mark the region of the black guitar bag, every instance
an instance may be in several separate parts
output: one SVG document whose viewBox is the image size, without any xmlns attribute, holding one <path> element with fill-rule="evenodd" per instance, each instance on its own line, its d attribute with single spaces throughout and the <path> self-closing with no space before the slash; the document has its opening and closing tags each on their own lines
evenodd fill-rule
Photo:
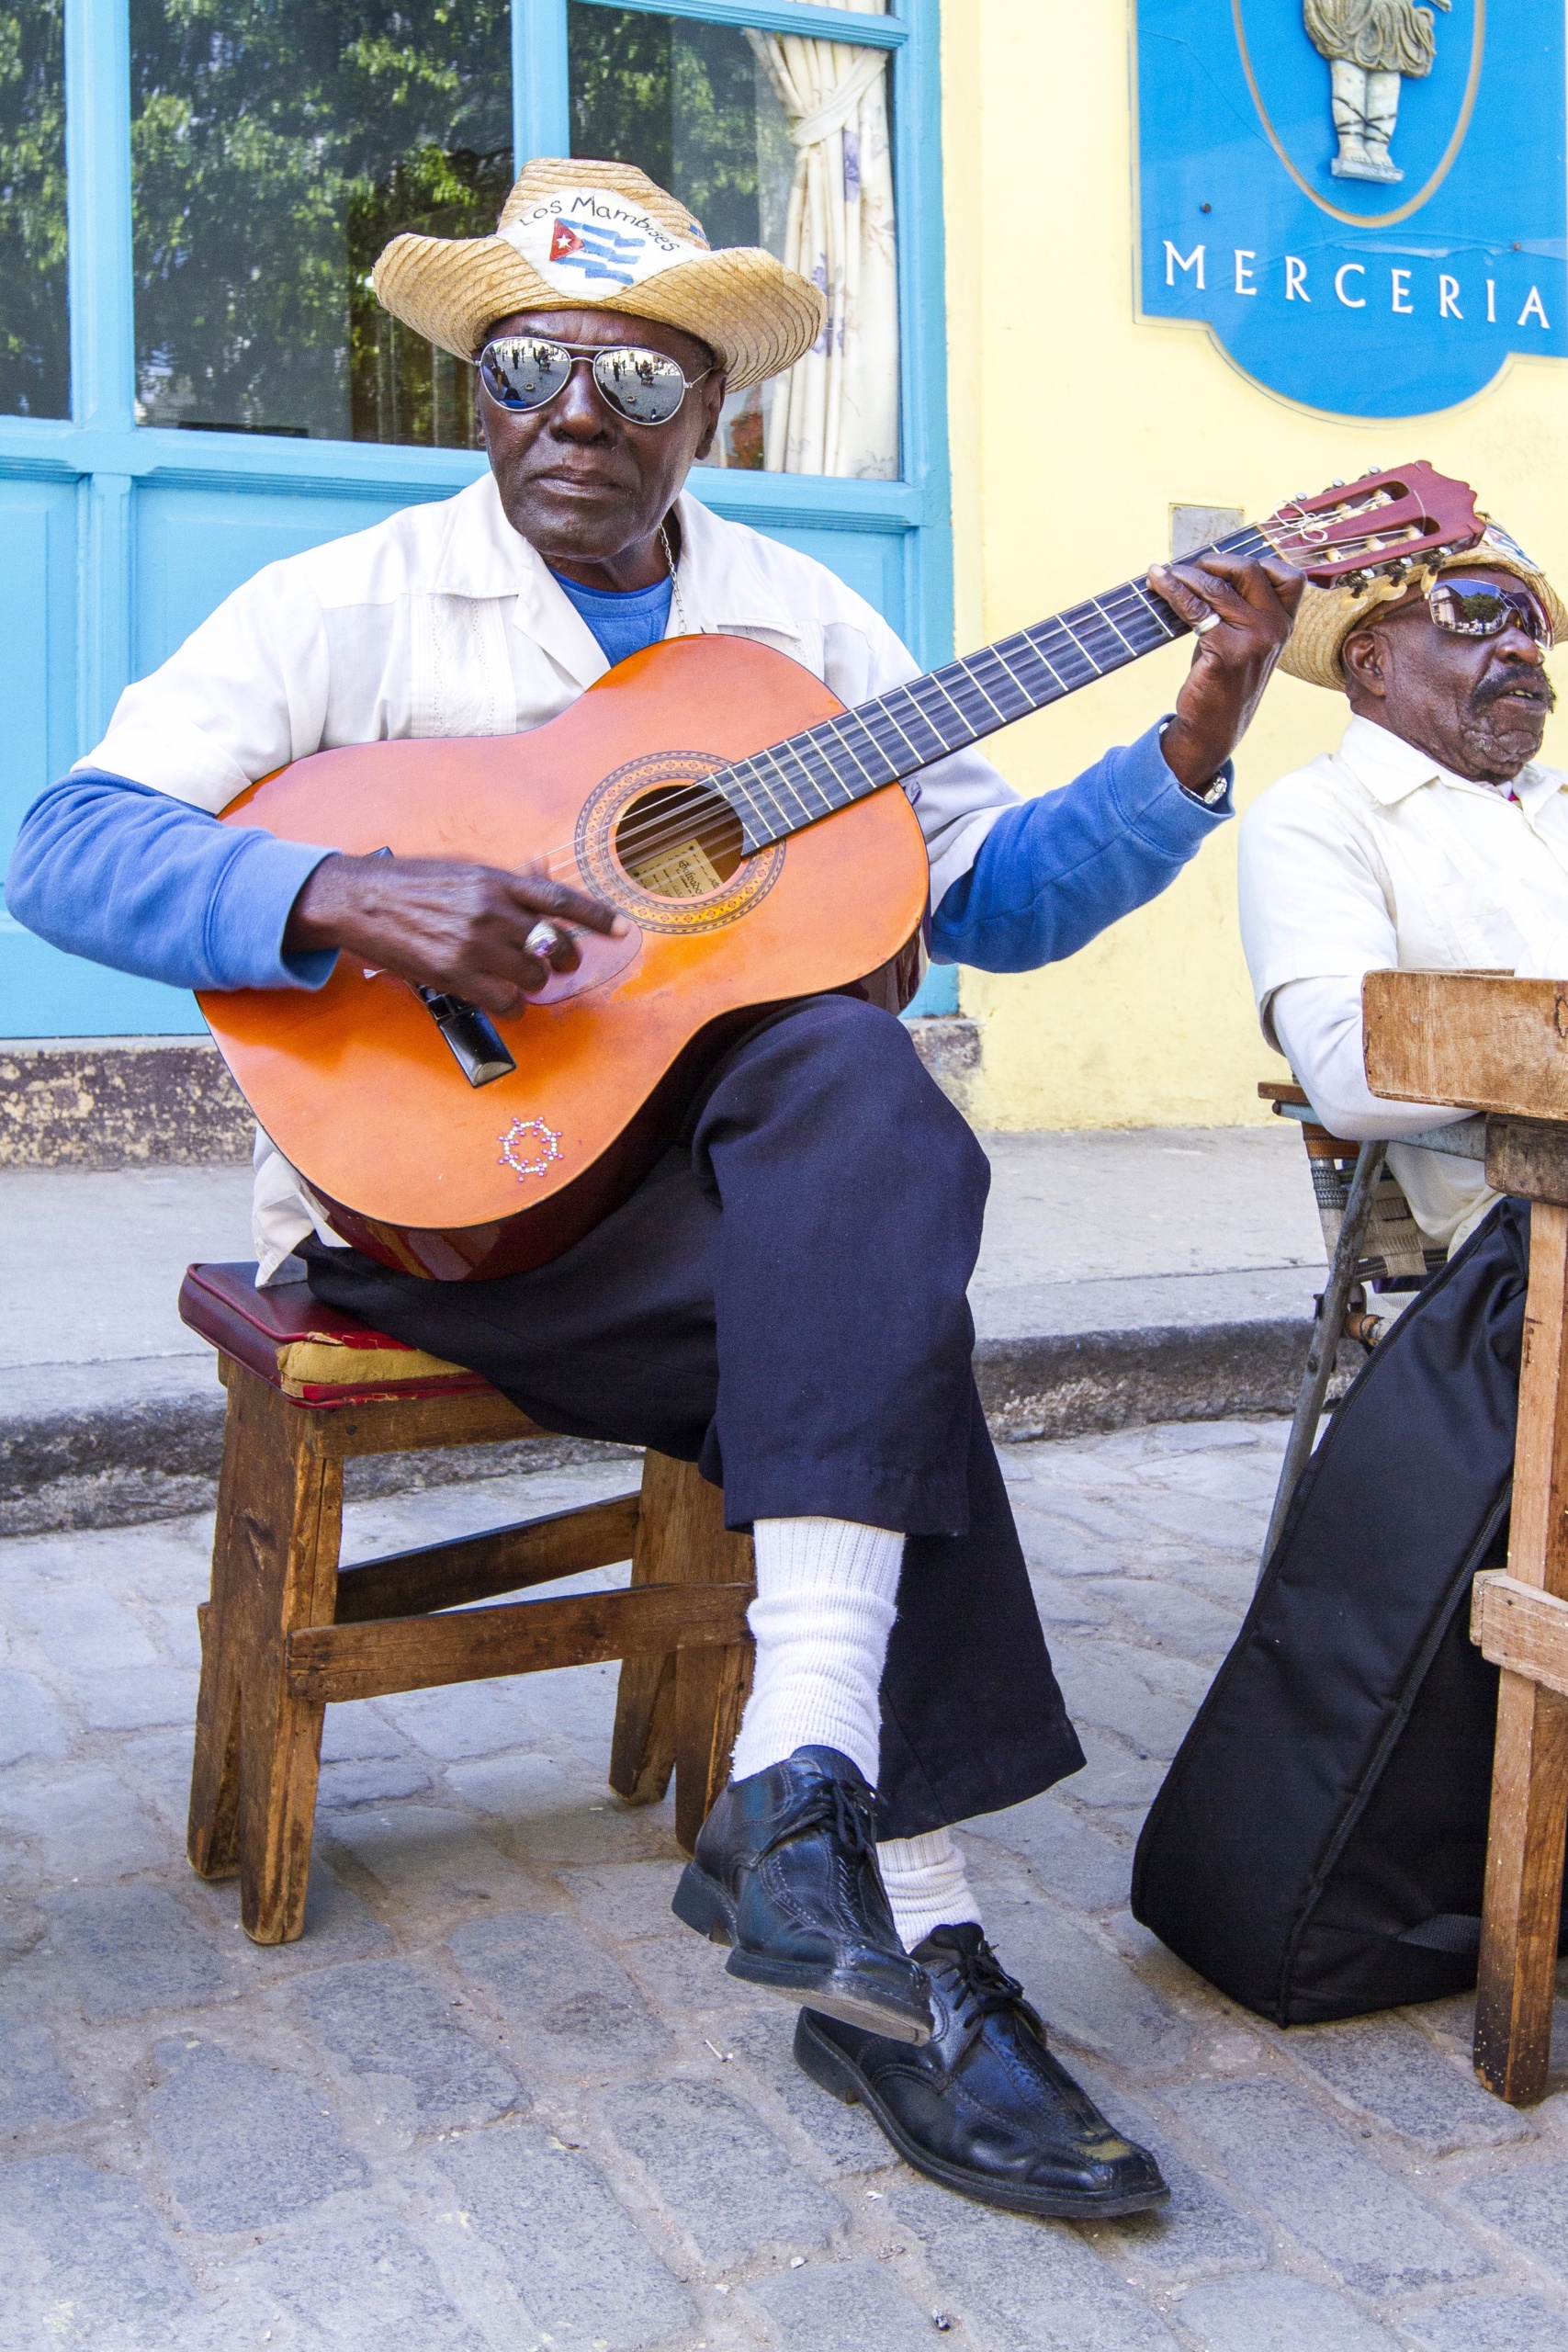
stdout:
<svg viewBox="0 0 1568 2352">
<path fill-rule="evenodd" d="M 1134 1916 L 1223 1993 L 1281 2025 L 1333 2019 L 1461 1991 L 1475 1979 L 1498 1675 L 1468 1640 L 1469 1590 L 1477 1569 L 1504 1563 L 1528 1267 L 1529 1204 L 1506 1200 L 1412 1304 L 1359 1374 L 1302 1477 L 1276 1552 L 1240 1633 L 1172 1764 L 1139 1839 L 1132 1890 Z"/>
</svg>

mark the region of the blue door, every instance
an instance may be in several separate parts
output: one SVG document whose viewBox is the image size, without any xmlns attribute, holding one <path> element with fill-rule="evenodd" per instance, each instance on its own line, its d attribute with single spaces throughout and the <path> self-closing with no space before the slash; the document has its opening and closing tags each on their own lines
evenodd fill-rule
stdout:
<svg viewBox="0 0 1568 2352">
<path fill-rule="evenodd" d="M 827 286 L 832 315 L 823 346 L 777 385 L 730 401 L 716 457 L 691 483 L 709 504 L 818 556 L 877 606 L 927 662 L 951 651 L 951 556 L 944 411 L 937 0 L 831 7 L 774 0 L 685 0 L 682 8 L 570 0 L 230 0 L 217 12 L 171 0 L 10 0 L 17 50 L 0 51 L 0 856 L 31 798 L 99 739 L 121 688 L 159 663 L 221 598 L 264 563 L 372 524 L 408 503 L 449 496 L 479 472 L 470 373 L 381 314 L 367 284 L 375 253 L 400 228 L 462 236 L 490 230 L 520 154 L 606 154 L 638 164 L 692 205 L 715 243 L 765 243 Z M 190 997 L 58 954 L 0 910 L 0 1036 L 191 1034 L 202 1026 Z M 921 1009 L 952 1001 L 937 975 Z"/>
</svg>

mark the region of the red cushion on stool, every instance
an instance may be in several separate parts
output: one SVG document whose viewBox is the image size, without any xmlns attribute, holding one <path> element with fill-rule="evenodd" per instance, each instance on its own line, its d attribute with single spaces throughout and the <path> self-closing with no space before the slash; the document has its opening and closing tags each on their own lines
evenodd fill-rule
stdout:
<svg viewBox="0 0 1568 2352">
<path fill-rule="evenodd" d="M 491 1385 L 480 1375 L 421 1351 L 316 1300 L 305 1281 L 256 1289 L 254 1262 L 191 1265 L 179 1294 L 179 1314 L 188 1327 L 301 1405 L 316 1407 L 359 1404 L 388 1397 L 451 1395 L 487 1390 Z"/>
</svg>

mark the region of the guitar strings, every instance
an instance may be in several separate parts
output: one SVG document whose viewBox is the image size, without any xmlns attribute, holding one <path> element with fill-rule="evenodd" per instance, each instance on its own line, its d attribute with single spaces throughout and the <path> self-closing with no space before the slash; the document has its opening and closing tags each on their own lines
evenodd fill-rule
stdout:
<svg viewBox="0 0 1568 2352">
<path fill-rule="evenodd" d="M 742 817 L 716 780 L 771 757 L 781 774 L 775 785 L 757 771 L 752 784 L 736 778 L 753 814 L 758 815 L 757 789 L 787 819 L 781 788 L 799 803 L 800 816 L 786 830 L 799 829 L 852 803 L 829 800 L 807 757 L 816 757 L 840 790 L 844 783 L 821 736 L 854 724 L 878 761 L 890 763 L 890 773 L 875 781 L 852 746 L 840 740 L 838 748 L 859 765 L 870 789 L 883 789 L 975 741 L 1126 664 L 1121 658 L 1104 665 L 1079 642 L 1076 629 L 1109 628 L 1131 661 L 1156 647 L 1134 644 L 1123 635 L 1120 620 L 1153 619 L 1160 625 L 1164 642 L 1175 641 L 1141 580 L 1134 580 L 957 660 L 792 737 L 726 763 L 712 778 L 697 779 L 637 824 L 621 831 L 615 846 L 624 863 L 645 863 L 689 838 L 704 809 L 717 814 L 716 799 L 734 817 Z M 874 724 L 890 725 L 914 749 L 890 706 L 901 695 L 941 746 L 922 760 L 905 762 L 877 740 Z M 1201 551 L 1247 557 L 1279 550 L 1260 526 L 1252 526 Z M 1017 680 L 1007 653 L 1041 662 L 1055 691 L 1039 698 Z M 574 842 L 561 842 L 539 854 L 529 869 L 551 876 L 577 869 Z M 951 744 L 926 706 L 934 693 L 942 695 L 964 723 L 964 740 Z M 1069 658 L 1089 664 L 1089 677 L 1065 681 L 1035 639 L 1041 635 Z M 974 669 L 983 662 L 993 664 L 993 684 L 1024 697 L 1021 709 L 1004 713 Z M 953 689 L 977 695 L 989 706 L 990 720 L 971 718 L 956 701 Z M 786 753 L 824 806 L 812 812 L 779 755 Z M 1365 536 L 1374 553 L 1382 551 L 1387 539 L 1371 531 Z"/>
<path fill-rule="evenodd" d="M 829 801 L 807 764 L 807 749 L 823 758 L 835 783 L 841 782 L 818 737 L 819 731 L 839 730 L 854 721 L 878 758 L 891 763 L 890 771 L 874 788 L 882 788 L 964 746 L 948 741 L 922 701 L 940 692 L 963 718 L 965 739 L 970 741 L 1109 673 L 1110 668 L 1078 643 L 1066 616 L 1057 616 L 1000 642 L 1010 648 L 1019 647 L 1050 673 L 1055 692 L 1043 699 L 1021 686 L 998 646 L 988 646 L 865 705 L 848 710 L 809 730 L 727 763 L 728 771 L 739 771 L 772 757 L 782 771 L 777 786 L 760 774 L 755 781 L 781 815 L 788 814 L 779 796 L 781 787 L 798 801 L 802 826 L 847 804 Z M 715 779 L 704 779 L 623 833 L 617 847 L 645 859 L 656 849 L 672 845 L 689 830 L 696 812 L 716 800 Z M 1131 645 L 1117 623 L 1140 614 L 1157 619 L 1155 606 L 1139 582 L 1129 582 L 1070 612 L 1081 629 L 1108 627 L 1121 639 L 1126 657 L 1138 658 L 1155 645 Z M 935 739 L 936 747 L 923 760 L 894 760 L 886 744 L 878 742 L 873 718 L 904 734 L 897 718 L 883 707 L 903 694 Z M 1089 664 L 1089 677 L 1066 682 L 1032 639 L 1045 629 L 1057 631 L 1056 650 Z M 1016 712 L 1003 712 L 974 669 L 988 660 L 1000 675 L 993 682 L 1025 697 Z M 948 687 L 949 680 L 962 692 L 977 693 L 988 706 L 992 724 L 977 723 L 960 709 Z M 809 788 L 824 801 L 821 809 L 810 809 L 775 756 L 787 752 L 799 767 Z M 742 781 L 741 787 L 755 809 L 756 792 Z M 570 845 L 563 843 L 546 857 L 567 854 Z M 840 743 L 863 770 L 863 763 L 848 745 Z M 1171 641 L 1171 632 L 1161 626 L 1161 641 Z"/>
<path fill-rule="evenodd" d="M 1110 628 L 1131 659 L 1156 649 L 1131 644 L 1119 626 L 1119 620 L 1141 615 L 1160 618 L 1142 582 L 1133 581 L 942 668 L 802 734 L 731 762 L 716 774 L 739 771 L 773 757 L 784 791 L 796 799 L 805 824 L 846 804 L 829 801 L 807 762 L 807 751 L 822 758 L 836 784 L 841 782 L 819 734 L 839 730 L 853 720 L 879 759 L 891 760 L 886 745 L 877 741 L 873 718 L 904 734 L 897 717 L 884 707 L 903 694 L 939 747 L 918 761 L 893 760 L 889 774 L 876 782 L 879 789 L 963 746 L 949 742 L 926 707 L 934 690 L 959 712 L 968 741 L 995 729 L 974 720 L 958 707 L 947 683 L 982 695 L 997 725 L 1006 724 L 1109 672 L 1078 640 L 1075 628 Z M 705 778 L 624 834 L 618 846 L 641 857 L 677 842 L 704 806 L 713 806 L 715 780 Z M 1019 684 L 1003 649 L 1019 651 L 1042 663 L 1052 677 L 1056 693 L 1043 699 Z M 1064 681 L 1034 639 L 1054 630 L 1056 650 L 1089 663 L 1089 678 Z M 996 683 L 1025 695 L 1022 709 L 1004 713 L 975 670 L 987 660 L 1000 674 Z M 1267 550 L 1271 544 L 1257 526 L 1218 543 L 1220 552 L 1247 555 Z M 784 773 L 777 755 L 787 752 L 824 807 L 812 811 L 802 797 L 798 783 Z M 759 772 L 755 780 L 780 816 L 788 814 L 776 786 Z M 547 865 L 570 854 L 571 844 L 563 843 L 544 854 Z M 741 779 L 741 788 L 756 813 L 756 792 Z M 868 775 L 853 749 L 840 742 Z M 1173 633 L 1161 626 L 1162 639 L 1169 642 Z"/>
<path fill-rule="evenodd" d="M 801 812 L 793 831 L 847 804 L 829 800 L 807 763 L 807 749 L 821 757 L 836 785 L 842 782 L 819 735 L 856 723 L 875 757 L 890 763 L 890 773 L 874 780 L 852 745 L 840 742 L 874 789 L 883 788 L 961 747 L 949 742 L 925 706 L 935 690 L 953 707 L 971 741 L 1125 663 L 1104 664 L 1079 641 L 1077 631 L 1106 627 L 1120 639 L 1125 659 L 1137 659 L 1155 646 L 1130 642 L 1118 623 L 1145 616 L 1160 624 L 1161 642 L 1174 639 L 1141 582 L 1133 581 L 922 677 L 809 730 L 728 763 L 731 774 L 773 758 L 784 790 L 795 799 Z M 623 833 L 617 844 L 624 859 L 644 860 L 687 836 L 701 809 L 715 806 L 716 779 L 704 779 Z M 894 760 L 886 744 L 878 741 L 872 718 L 891 726 L 914 748 L 895 713 L 887 708 L 902 692 L 939 746 L 919 761 Z M 1043 698 L 1022 686 L 1005 656 L 1009 650 L 1040 662 L 1053 681 L 1055 692 Z M 1089 677 L 1065 681 L 1034 639 L 1054 632 L 1056 650 L 1089 664 Z M 1271 543 L 1256 526 L 1220 543 L 1218 551 L 1245 556 L 1269 549 Z M 1004 712 L 976 670 L 987 661 L 993 665 L 993 684 L 1024 695 L 1022 708 Z M 949 683 L 961 692 L 977 693 L 988 706 L 992 723 L 977 722 L 958 706 Z M 776 755 L 787 752 L 824 807 L 813 811 Z M 788 816 L 776 786 L 759 772 L 755 779 L 780 816 Z M 755 790 L 738 776 L 746 797 L 757 814 Z M 546 854 L 547 868 L 570 844 Z"/>
<path fill-rule="evenodd" d="M 1055 693 L 1043 698 L 1021 685 L 999 646 L 989 646 L 880 697 L 792 738 L 727 764 L 731 773 L 773 757 L 784 789 L 798 802 L 800 822 L 807 824 L 845 804 L 829 800 L 808 763 L 807 752 L 819 757 L 837 785 L 842 784 L 820 735 L 856 722 L 875 756 L 891 763 L 886 776 L 875 779 L 879 789 L 962 747 L 949 741 L 925 705 L 940 693 L 960 717 L 967 741 L 994 729 L 962 710 L 949 686 L 980 695 L 999 726 L 1107 673 L 1107 667 L 1081 643 L 1071 624 L 1076 621 L 1079 630 L 1109 628 L 1131 659 L 1155 648 L 1131 644 L 1118 621 L 1141 616 L 1160 618 L 1140 582 L 1131 582 L 1001 641 L 1001 646 L 1039 662 L 1051 678 Z M 716 794 L 713 779 L 702 779 L 664 803 L 658 811 L 624 831 L 617 844 L 623 855 L 643 860 L 682 839 L 704 808 L 712 808 Z M 873 717 L 904 735 L 907 748 L 915 749 L 896 716 L 883 707 L 901 693 L 933 737 L 936 747 L 922 761 L 896 760 L 875 734 Z M 1055 651 L 1089 664 L 1089 678 L 1066 681 L 1033 639 L 1053 632 Z M 1024 696 L 1021 709 L 1004 713 L 975 670 L 987 660 L 999 675 L 994 682 Z M 798 782 L 788 775 L 778 754 L 787 752 L 824 806 L 813 811 L 803 798 Z M 755 782 L 781 817 L 788 814 L 777 786 L 758 772 Z M 549 873 L 560 859 L 573 859 L 573 844 L 563 842 L 543 853 L 539 861 Z M 1268 546 L 1253 530 L 1228 544 L 1227 552 L 1251 552 L 1250 541 Z M 852 747 L 840 741 L 839 752 L 849 751 L 869 783 L 871 775 Z M 738 777 L 754 813 L 758 813 L 755 789 Z M 1161 639 L 1169 642 L 1173 633 L 1161 624 Z"/>
<path fill-rule="evenodd" d="M 970 666 L 990 658 L 1008 677 L 1008 663 L 996 646 L 988 646 L 892 690 L 889 695 L 817 724 L 820 729 L 836 729 L 853 719 L 883 759 L 891 757 L 885 746 L 877 743 L 868 714 L 877 712 L 881 703 L 905 694 L 941 746 L 920 763 L 898 761 L 878 789 L 898 781 L 900 772 L 912 774 L 966 745 L 948 742 L 919 698 L 922 691 L 929 701 L 933 688 L 953 701 L 939 680 L 953 679 L 959 689 L 976 692 L 990 703 L 996 724 L 988 728 L 964 720 L 968 741 L 1010 721 L 998 712 L 986 687 L 969 673 Z M 1028 695 L 1018 718 L 1110 673 L 1076 641 L 1067 616 L 1062 614 L 1001 641 L 1010 648 L 1020 644 L 1052 674 L 1056 691 L 1043 701 Z M 728 813 L 739 814 L 723 793 L 716 792 L 715 778 L 703 778 L 621 835 L 616 845 L 624 858 L 629 852 L 644 862 L 660 848 L 671 847 L 689 832 L 697 812 L 719 800 Z M 1080 628 L 1107 627 L 1120 636 L 1116 624 L 1118 607 L 1124 618 L 1141 612 L 1156 618 L 1154 605 L 1139 583 L 1130 582 L 1070 610 Z M 728 762 L 715 777 L 785 751 L 800 764 L 808 786 L 821 797 L 821 786 L 807 766 L 803 742 L 821 757 L 824 748 L 813 741 L 817 728 Z M 1030 641 L 1037 631 L 1055 629 L 1066 642 L 1056 650 L 1089 664 L 1089 675 L 1069 684 L 1058 677 L 1047 657 Z M 576 871 L 575 843 L 565 842 L 537 854 L 536 864 L 552 875 L 563 859 Z M 827 802 L 820 810 L 811 811 L 801 802 L 801 821 L 807 824 L 848 804 Z M 757 781 L 782 816 L 785 812 L 776 788 L 759 776 Z M 1151 646 L 1126 649 L 1133 659 L 1156 647 Z M 785 779 L 783 786 L 799 798 L 798 787 Z M 748 799 L 755 805 L 753 790 L 743 786 Z M 1012 679 L 1014 692 L 1027 693 Z M 1133 601 L 1131 613 L 1126 609 L 1129 594 Z M 1163 641 L 1174 641 L 1167 630 Z"/>
<path fill-rule="evenodd" d="M 821 757 L 825 748 L 812 739 L 821 730 L 836 729 L 853 720 L 884 760 L 891 756 L 872 732 L 871 714 L 880 714 L 880 706 L 903 694 L 934 737 L 939 747 L 919 762 L 898 762 L 884 781 L 887 786 L 897 780 L 899 772 L 912 773 L 964 746 L 949 742 L 920 700 L 922 692 L 929 701 L 933 689 L 953 703 L 943 681 L 953 679 L 962 692 L 966 688 L 981 695 L 989 704 L 997 725 L 1009 723 L 970 668 L 987 658 L 996 662 L 1006 676 L 1009 665 L 997 646 L 987 646 L 891 690 L 887 695 L 846 711 L 811 729 L 726 763 L 715 775 L 755 764 L 757 761 L 786 751 L 801 766 L 808 785 L 822 797 L 820 784 L 810 775 L 803 744 Z M 1010 648 L 1020 647 L 1052 674 L 1056 693 L 1046 699 L 1057 698 L 1109 672 L 1077 641 L 1069 623 L 1076 620 L 1081 628 L 1108 625 L 1117 636 L 1117 611 L 1126 617 L 1127 598 L 1133 597 L 1133 610 L 1157 618 L 1153 604 L 1139 582 L 1128 582 L 1105 594 L 999 641 Z M 714 779 L 703 778 L 623 835 L 620 846 L 633 849 L 645 859 L 651 849 L 674 843 L 687 831 L 696 812 L 715 800 Z M 1089 676 L 1068 686 L 1032 639 L 1046 629 L 1058 631 L 1068 655 L 1089 663 Z M 548 873 L 561 858 L 574 861 L 575 843 L 564 842 L 538 854 L 537 861 Z M 995 729 L 977 725 L 959 711 L 968 741 Z M 782 816 L 784 812 L 774 787 L 759 775 L 757 781 Z M 812 813 L 801 803 L 802 819 L 807 821 L 834 811 L 835 804 L 826 801 L 822 808 Z M 1029 694 L 1018 718 L 1046 705 Z M 1155 647 L 1134 648 L 1122 640 L 1133 659 Z M 798 788 L 792 783 L 785 786 L 799 799 Z M 755 799 L 750 787 L 743 786 L 748 799 Z M 1013 680 L 1015 691 L 1028 694 Z M 725 803 L 734 814 L 733 803 Z M 1167 642 L 1171 632 L 1163 631 Z"/>
</svg>

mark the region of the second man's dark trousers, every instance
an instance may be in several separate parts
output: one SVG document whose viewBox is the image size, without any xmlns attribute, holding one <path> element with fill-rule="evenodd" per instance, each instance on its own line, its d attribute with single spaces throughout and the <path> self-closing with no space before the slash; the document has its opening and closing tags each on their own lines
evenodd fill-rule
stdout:
<svg viewBox="0 0 1568 2352">
<path fill-rule="evenodd" d="M 1051 1668 L 1004 1486 L 974 1385 L 966 1288 L 978 1248 L 989 1167 L 968 1128 L 923 1070 L 903 1024 L 855 999 L 814 998 L 755 1029 L 726 1056 L 689 1117 L 683 1136 L 625 1204 L 566 1255 L 531 1272 L 486 1282 L 438 1283 L 385 1270 L 353 1250 L 305 1246 L 315 1295 L 421 1348 L 479 1371 L 542 1425 L 564 1433 L 641 1444 L 694 1463 L 724 1491 L 728 1525 L 787 1516 L 827 1516 L 903 1532 L 908 1540 L 884 1681 L 880 1835 L 903 1838 L 1023 1800 L 1083 1763 Z"/>
</svg>

